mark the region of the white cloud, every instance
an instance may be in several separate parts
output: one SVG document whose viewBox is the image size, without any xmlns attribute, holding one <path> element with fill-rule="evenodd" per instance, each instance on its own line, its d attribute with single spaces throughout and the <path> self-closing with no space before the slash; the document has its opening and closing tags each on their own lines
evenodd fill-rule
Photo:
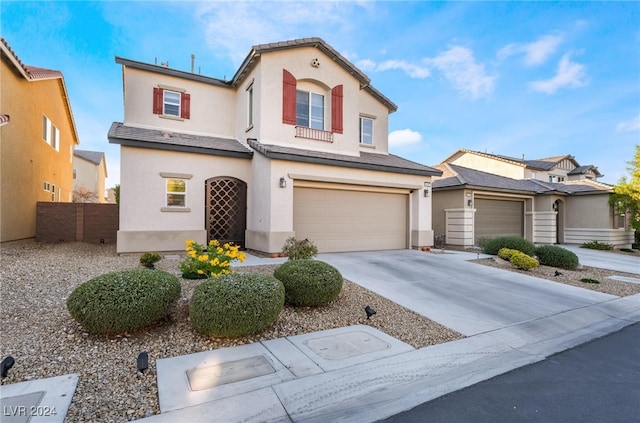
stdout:
<svg viewBox="0 0 640 423">
<path fill-rule="evenodd" d="M 487 74 L 483 65 L 476 63 L 471 50 L 456 45 L 433 59 L 424 59 L 426 63 L 438 69 L 444 74 L 445 78 L 451 82 L 455 89 L 475 99 L 490 94 L 493 90 L 496 77 Z"/>
<path fill-rule="evenodd" d="M 548 94 L 552 94 L 562 88 L 575 88 L 583 86 L 587 84 L 587 78 L 584 65 L 571 61 L 568 53 L 562 57 L 558 66 L 556 75 L 549 79 L 530 82 L 530 87 L 536 91 Z"/>
<path fill-rule="evenodd" d="M 363 60 L 358 60 L 355 64 L 358 68 L 365 72 L 370 71 L 375 71 L 376 69 L 376 63 L 373 61 L 369 59 L 361 59 Z"/>
<path fill-rule="evenodd" d="M 620 122 L 616 127 L 616 130 L 620 132 L 636 131 L 640 130 L 640 113 L 634 118 L 632 118 L 628 120 Z"/>
<path fill-rule="evenodd" d="M 381 71 L 396 69 L 399 69 L 405 72 L 409 77 L 414 78 L 418 78 L 422 79 L 428 77 L 430 74 L 430 70 L 426 67 L 424 67 L 401 60 L 388 60 L 377 65 L 376 70 Z"/>
<path fill-rule="evenodd" d="M 407 129 L 392 131 L 389 135 L 389 145 L 394 147 L 410 145 L 420 143 L 422 140 L 422 135 L 418 132 Z"/>
<path fill-rule="evenodd" d="M 539 65 L 543 63 L 555 52 L 562 41 L 562 36 L 556 35 L 545 35 L 530 43 L 525 44 L 519 43 L 511 43 L 501 49 L 497 52 L 497 57 L 500 59 L 505 59 L 512 55 L 520 53 L 524 54 L 524 61 L 526 65 L 531 66 Z"/>
</svg>

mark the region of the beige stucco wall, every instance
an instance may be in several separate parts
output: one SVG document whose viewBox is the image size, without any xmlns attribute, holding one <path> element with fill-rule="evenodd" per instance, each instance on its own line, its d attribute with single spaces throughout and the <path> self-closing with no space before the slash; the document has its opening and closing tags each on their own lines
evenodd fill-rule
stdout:
<svg viewBox="0 0 640 423">
<path fill-rule="evenodd" d="M 151 250 L 168 251 L 183 250 L 186 238 L 192 238 L 200 242 L 206 241 L 205 220 L 205 180 L 218 176 L 230 176 L 248 182 L 248 193 L 247 206 L 250 211 L 252 206 L 251 161 L 245 159 L 127 147 L 122 146 L 121 154 L 120 229 L 118 235 L 118 252 L 135 252 Z M 186 209 L 177 208 L 166 212 L 166 178 L 160 175 L 164 173 L 185 175 L 187 179 L 187 188 Z"/>
<path fill-rule="evenodd" d="M 123 66 L 124 76 L 124 121 L 125 125 L 154 129 L 198 134 L 228 138 L 235 138 L 235 115 L 236 93 L 233 89 L 137 69 Z M 191 95 L 190 119 L 186 120 L 174 117 L 167 117 L 153 114 L 153 88 L 161 85 L 183 90 Z"/>
<path fill-rule="evenodd" d="M 361 148 L 359 144 L 359 116 L 363 114 L 374 119 L 374 147 L 367 147 L 365 151 L 385 153 L 388 151 L 388 109 L 365 91 L 360 89 L 359 82 L 336 63 L 315 48 L 309 47 L 288 51 L 270 52 L 261 56 L 259 63 L 246 80 L 255 79 L 254 92 L 261 93 L 253 100 L 257 107 L 255 116 L 260 116 L 260 120 L 248 134 L 268 144 L 291 145 L 311 150 L 339 152 L 343 154 L 357 155 Z M 333 143 L 295 137 L 295 126 L 282 124 L 282 87 L 283 69 L 287 70 L 297 79 L 299 89 L 311 89 L 325 95 L 325 130 L 331 130 L 331 88 L 343 84 L 343 134 L 333 133 Z M 320 66 L 316 68 L 309 65 L 314 58 L 320 58 Z M 236 110 L 244 112 L 247 102 L 243 100 L 243 105 Z M 247 118 L 238 120 L 241 128 Z M 246 82 L 240 95 L 245 96 Z"/>
<path fill-rule="evenodd" d="M 460 190 L 440 191 L 434 191 L 432 197 L 432 203 L 433 229 L 436 234 L 446 234 L 446 209 L 459 209 L 465 207 L 467 207 L 465 203 L 465 190 L 459 189 Z"/>
<path fill-rule="evenodd" d="M 565 222 L 567 228 L 589 228 L 608 229 L 613 228 L 613 209 L 608 203 L 609 193 L 602 193 L 604 194 L 586 195 L 567 197 L 565 201 L 566 207 L 566 218 Z"/>
<path fill-rule="evenodd" d="M 458 165 L 464 167 L 491 173 L 498 175 L 515 179 L 523 179 L 525 176 L 525 167 L 490 158 L 470 153 L 466 153 L 456 157 L 449 161 L 449 163 Z"/>
<path fill-rule="evenodd" d="M 92 162 L 77 156 L 74 156 L 74 167 L 76 170 L 76 177 L 74 180 L 74 190 L 84 188 L 97 194 L 96 202 L 101 203 L 107 203 L 105 188 L 106 173 L 105 169 L 104 158 L 98 166 Z"/>
<path fill-rule="evenodd" d="M 70 202 L 73 188 L 73 170 L 72 166 L 73 148 L 76 144 L 72 123 L 63 95 L 62 83 L 60 79 L 42 80 L 30 82 L 18 74 L 2 59 L 0 71 L 2 78 L 0 86 L 0 111 L 10 116 L 10 122 L 0 127 L 0 212 L 1 216 L 0 229 L 0 241 L 6 241 L 34 237 L 36 229 L 36 202 L 41 201 L 52 201 L 51 193 L 43 190 L 44 181 L 56 186 L 55 201 Z M 60 146 L 58 152 L 44 141 L 42 135 L 43 115 L 47 116 L 60 132 Z"/>
</svg>

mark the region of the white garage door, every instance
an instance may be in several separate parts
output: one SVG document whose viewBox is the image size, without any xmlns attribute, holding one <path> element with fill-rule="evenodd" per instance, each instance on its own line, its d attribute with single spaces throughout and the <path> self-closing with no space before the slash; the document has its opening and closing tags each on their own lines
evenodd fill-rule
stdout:
<svg viewBox="0 0 640 423">
<path fill-rule="evenodd" d="M 320 252 L 336 252 L 399 249 L 407 248 L 408 194 L 368 192 L 360 191 L 294 187 L 294 231 L 298 239 L 308 238 L 317 246 Z"/>
<path fill-rule="evenodd" d="M 512 236 L 522 237 L 524 226 L 524 203 L 521 201 L 513 201 L 475 198 L 475 235 L 476 239 L 483 237 Z"/>
</svg>

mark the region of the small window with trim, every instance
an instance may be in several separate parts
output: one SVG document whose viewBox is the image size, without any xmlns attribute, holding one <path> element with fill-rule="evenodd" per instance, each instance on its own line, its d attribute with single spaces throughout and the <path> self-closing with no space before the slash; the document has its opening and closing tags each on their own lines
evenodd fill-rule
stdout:
<svg viewBox="0 0 640 423">
<path fill-rule="evenodd" d="M 182 179 L 166 179 L 166 207 L 186 207 L 186 184 L 186 180 Z"/>
<path fill-rule="evenodd" d="M 360 144 L 366 145 L 373 146 L 373 119 L 360 116 Z"/>
<path fill-rule="evenodd" d="M 172 89 L 160 87 L 154 87 L 153 92 L 153 113 L 160 115 L 163 117 L 185 119 L 190 119 L 190 94 L 189 94 L 178 88 Z"/>
<path fill-rule="evenodd" d="M 251 84 L 248 88 L 246 92 L 247 92 L 247 128 L 252 128 L 253 126 L 253 117 L 254 101 L 254 97 L 253 84 Z"/>
</svg>

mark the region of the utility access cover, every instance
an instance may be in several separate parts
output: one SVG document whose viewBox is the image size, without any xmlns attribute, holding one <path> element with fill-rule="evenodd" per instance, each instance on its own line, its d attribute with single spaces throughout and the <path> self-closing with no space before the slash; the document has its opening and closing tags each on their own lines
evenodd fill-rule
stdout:
<svg viewBox="0 0 640 423">
<path fill-rule="evenodd" d="M 319 356 L 327 360 L 342 360 L 357 356 L 375 352 L 390 348 L 391 345 L 370 333 L 362 331 L 353 331 L 334 335 L 308 339 L 304 344 Z"/>
<path fill-rule="evenodd" d="M 240 360 L 225 362 L 209 366 L 194 368 L 186 371 L 191 391 L 196 391 L 208 389 L 213 387 L 245 380 L 277 372 L 263 356 L 256 356 Z"/>
</svg>

